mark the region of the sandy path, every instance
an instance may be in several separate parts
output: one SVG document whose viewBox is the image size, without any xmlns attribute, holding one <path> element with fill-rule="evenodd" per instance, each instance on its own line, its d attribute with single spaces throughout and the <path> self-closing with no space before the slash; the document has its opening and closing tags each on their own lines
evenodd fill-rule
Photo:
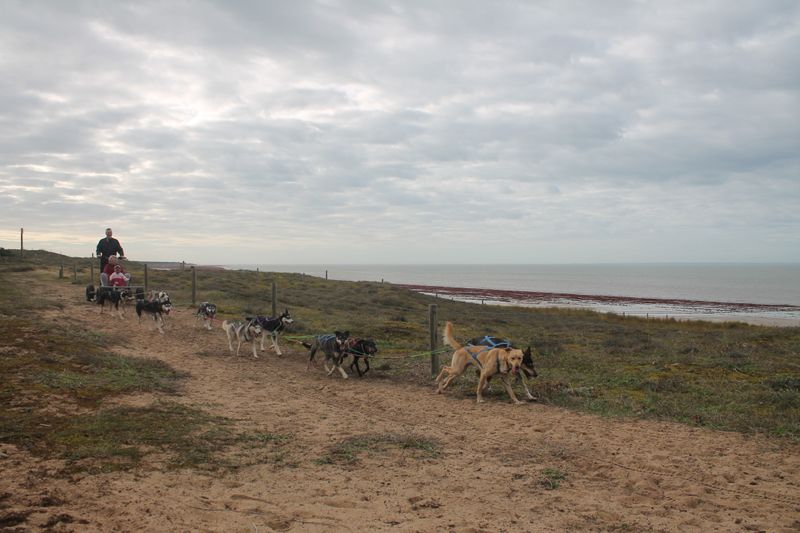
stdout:
<svg viewBox="0 0 800 533">
<path fill-rule="evenodd" d="M 20 527 L 36 528 L 61 516 L 56 528 L 67 531 L 487 531 L 792 531 L 800 531 L 800 447 L 763 438 L 691 428 L 675 424 L 604 419 L 539 404 L 513 406 L 497 395 L 479 407 L 473 400 L 432 394 L 433 387 L 398 383 L 368 375 L 364 379 L 327 377 L 321 368 L 305 371 L 305 354 L 282 341 L 287 353 L 280 360 L 269 350 L 259 359 L 230 356 L 223 330 L 193 329 L 190 309 L 178 308 L 163 336 L 132 318 L 98 317 L 96 308 L 76 298 L 73 287 L 60 287 L 58 297 L 66 308 L 52 316 L 81 322 L 131 339 L 122 353 L 155 356 L 191 374 L 178 400 L 236 420 L 241 431 L 292 434 L 286 459 L 217 472 L 174 471 L 144 468 L 136 472 L 54 478 L 58 461 L 40 461 L 11 446 L 1 446 L 0 514 L 17 510 L 34 511 Z M 360 455 L 356 465 L 319 463 L 331 444 L 359 434 L 412 434 L 439 440 L 443 453 L 435 458 L 400 450 Z M 541 482 L 546 468 L 567 474 L 558 487 L 549 491 Z M 150 403 L 152 395 L 118 399 L 119 403 Z"/>
</svg>

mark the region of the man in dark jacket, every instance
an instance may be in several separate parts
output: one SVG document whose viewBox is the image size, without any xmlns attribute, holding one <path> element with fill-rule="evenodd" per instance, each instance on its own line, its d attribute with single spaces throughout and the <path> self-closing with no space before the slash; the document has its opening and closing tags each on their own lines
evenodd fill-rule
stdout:
<svg viewBox="0 0 800 533">
<path fill-rule="evenodd" d="M 100 258 L 100 268 L 102 272 L 108 262 L 109 257 L 119 254 L 120 258 L 124 258 L 124 252 L 118 240 L 112 237 L 112 229 L 110 228 L 105 229 L 106 237 L 101 239 L 98 243 L 96 251 L 96 255 Z"/>
</svg>

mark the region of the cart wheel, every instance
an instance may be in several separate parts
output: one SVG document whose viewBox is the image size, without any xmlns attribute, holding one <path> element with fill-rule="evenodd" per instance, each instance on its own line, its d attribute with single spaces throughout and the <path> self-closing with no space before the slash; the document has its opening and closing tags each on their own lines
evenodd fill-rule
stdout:
<svg viewBox="0 0 800 533">
<path fill-rule="evenodd" d="M 90 302 L 95 301 L 97 296 L 94 284 L 90 284 L 86 286 L 86 300 Z"/>
</svg>

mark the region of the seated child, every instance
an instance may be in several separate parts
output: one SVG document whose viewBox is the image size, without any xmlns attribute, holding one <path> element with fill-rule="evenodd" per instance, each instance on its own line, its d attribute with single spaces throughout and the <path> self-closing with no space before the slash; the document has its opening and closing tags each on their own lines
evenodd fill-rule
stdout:
<svg viewBox="0 0 800 533">
<path fill-rule="evenodd" d="M 127 286 L 129 282 L 129 276 L 123 272 L 122 268 L 119 264 L 114 266 L 114 272 L 108 277 L 110 286 L 114 287 L 123 286 Z"/>
</svg>

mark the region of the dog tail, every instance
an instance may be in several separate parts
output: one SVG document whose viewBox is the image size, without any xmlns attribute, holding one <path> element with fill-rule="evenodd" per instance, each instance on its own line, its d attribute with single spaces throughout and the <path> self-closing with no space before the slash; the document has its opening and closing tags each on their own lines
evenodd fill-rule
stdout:
<svg viewBox="0 0 800 533">
<path fill-rule="evenodd" d="M 304 341 L 300 341 L 300 342 L 306 349 L 310 349 L 312 346 L 313 345 Z"/>
<path fill-rule="evenodd" d="M 448 321 L 447 320 L 443 336 L 443 343 L 457 350 L 463 347 L 462 345 L 456 341 L 453 335 L 453 327 L 452 322 Z"/>
</svg>

